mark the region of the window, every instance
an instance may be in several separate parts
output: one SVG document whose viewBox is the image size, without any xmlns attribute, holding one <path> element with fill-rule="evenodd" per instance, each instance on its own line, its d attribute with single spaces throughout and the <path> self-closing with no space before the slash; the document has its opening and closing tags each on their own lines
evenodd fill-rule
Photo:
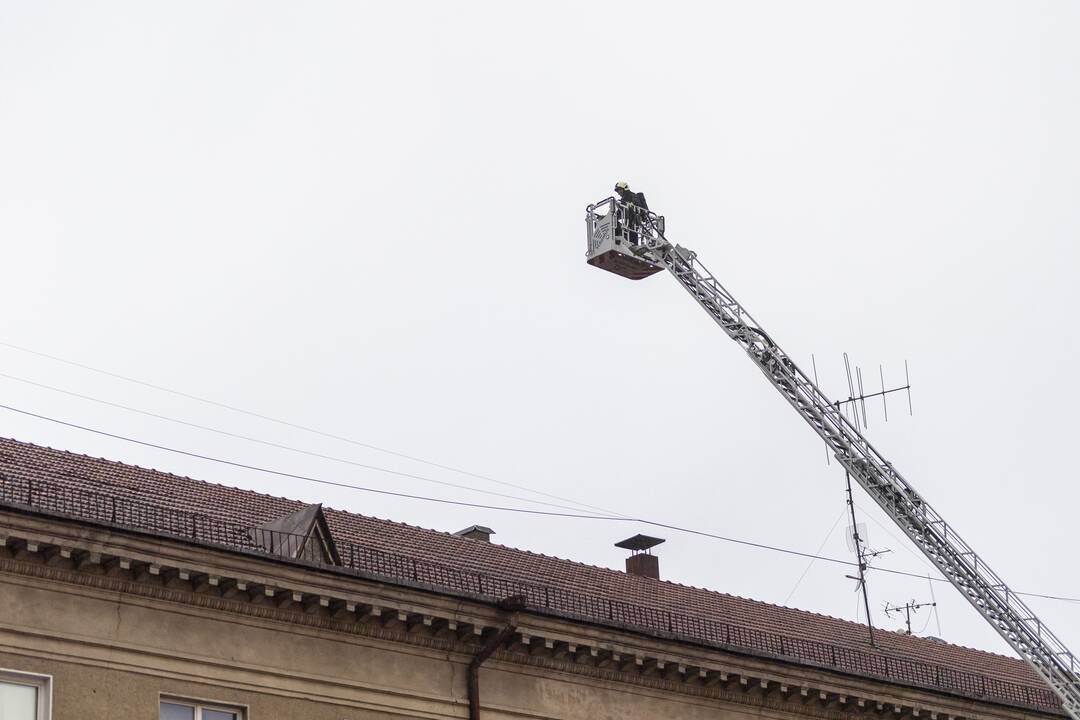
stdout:
<svg viewBox="0 0 1080 720">
<path fill-rule="evenodd" d="M 168 699 L 160 702 L 159 720 L 243 720 L 243 714 L 241 710 L 209 703 L 181 700 Z"/>
<path fill-rule="evenodd" d="M 51 677 L 6 670 L 0 670 L 0 717 L 4 720 L 50 720 L 51 683 Z"/>
</svg>

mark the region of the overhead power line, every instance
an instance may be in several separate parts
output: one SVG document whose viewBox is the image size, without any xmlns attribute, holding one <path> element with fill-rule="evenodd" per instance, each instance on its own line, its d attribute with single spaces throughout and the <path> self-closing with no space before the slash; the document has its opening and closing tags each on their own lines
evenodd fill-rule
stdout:
<svg viewBox="0 0 1080 720">
<path fill-rule="evenodd" d="M 0 409 L 90 433 L 184 456 L 271 475 L 331 486 L 395 497 L 450 505 L 549 517 L 624 522 L 631 522 L 754 548 L 852 567 L 856 565 L 852 561 L 727 536 L 668 523 L 641 518 L 581 514 L 482 504 L 399 492 L 347 483 L 287 472 L 158 444 L 66 421 L 0 403 Z M 875 571 L 896 575 L 931 580 L 935 582 L 949 582 L 943 578 L 932 578 L 916 573 L 876 566 Z M 1014 591 L 1018 595 L 1076 603 L 1080 603 L 1080 599 L 1055 595 Z"/>
<path fill-rule="evenodd" d="M 855 502 L 856 507 L 863 511 L 866 516 L 895 541 L 913 557 L 933 571 L 937 568 L 924 557 L 908 548 L 904 538 L 894 533 L 887 527 L 879 521 L 865 508 Z M 1059 601 L 1080 603 L 1080 598 L 1073 598 L 1069 597 L 1027 592 L 1019 592 L 1015 594 Z M 920 577 L 936 582 L 948 582 L 943 578 L 934 578 L 927 575 L 921 575 Z M 915 578 L 916 574 L 908 574 Z M 937 613 L 936 607 L 933 612 Z M 875 566 L 875 570 L 880 569 Z"/>
<path fill-rule="evenodd" d="M 91 366 L 80 362 L 6 342 L 0 340 L 0 346 L 84 370 L 183 398 L 286 427 L 430 466 L 504 486 L 510 487 L 591 510 L 624 517 L 619 513 L 583 503 L 570 499 L 453 466 L 444 464 L 290 421 L 147 381 Z"/>
<path fill-rule="evenodd" d="M 75 429 L 159 450 L 239 468 L 286 478 L 402 498 L 428 501 L 452 505 L 537 515 L 603 520 L 615 520 L 622 519 L 606 516 L 568 513 L 502 506 L 498 506 L 417 495 L 329 480 L 267 468 L 246 463 L 224 459 L 149 442 L 46 416 L 6 405 L 0 404 L 0 408 Z"/>
<path fill-rule="evenodd" d="M 387 474 L 454 488 L 566 510 L 578 511 L 579 508 L 547 502 L 436 479 L 359 462 L 348 459 L 299 448 L 184 420 L 103 399 L 0 372 L 0 377 L 17 382 L 144 416 L 265 446 Z"/>
</svg>

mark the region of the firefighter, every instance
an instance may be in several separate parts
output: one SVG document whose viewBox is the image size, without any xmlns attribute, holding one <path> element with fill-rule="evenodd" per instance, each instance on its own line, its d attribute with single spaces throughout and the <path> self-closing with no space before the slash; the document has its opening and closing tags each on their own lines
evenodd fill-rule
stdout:
<svg viewBox="0 0 1080 720">
<path fill-rule="evenodd" d="M 615 191 L 623 202 L 629 205 L 635 206 L 648 212 L 648 206 L 643 193 L 631 191 L 627 182 L 621 181 L 615 184 Z"/>
<path fill-rule="evenodd" d="M 648 211 L 648 206 L 643 193 L 631 191 L 627 182 L 620 181 L 615 184 L 615 191 L 627 206 L 627 219 L 629 242 L 633 245 L 638 244 L 638 230 L 643 223 L 645 215 Z"/>
</svg>

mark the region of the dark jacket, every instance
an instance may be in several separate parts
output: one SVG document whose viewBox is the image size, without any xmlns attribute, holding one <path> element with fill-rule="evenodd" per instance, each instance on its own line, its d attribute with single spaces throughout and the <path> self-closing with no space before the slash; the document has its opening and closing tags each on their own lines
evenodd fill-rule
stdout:
<svg viewBox="0 0 1080 720">
<path fill-rule="evenodd" d="M 634 192 L 629 190 L 617 189 L 616 191 L 620 198 L 624 203 L 638 207 L 648 211 L 648 206 L 644 194 L 640 192 Z"/>
</svg>

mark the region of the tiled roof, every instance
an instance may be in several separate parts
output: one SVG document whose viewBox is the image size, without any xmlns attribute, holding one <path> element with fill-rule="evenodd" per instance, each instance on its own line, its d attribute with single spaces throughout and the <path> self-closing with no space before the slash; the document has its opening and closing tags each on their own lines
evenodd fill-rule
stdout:
<svg viewBox="0 0 1080 720">
<path fill-rule="evenodd" d="M 1042 682 L 1022 660 L 924 638 L 885 631 L 875 633 L 879 648 L 868 647 L 865 627 L 857 623 L 675 583 L 650 579 L 441 532 L 327 508 L 324 515 L 339 549 L 348 544 L 412 557 L 456 569 L 632 605 L 636 607 L 721 622 L 741 628 L 779 634 L 790 639 L 812 641 L 893 660 L 927 664 L 997 680 L 1011 688 L 1006 691 L 985 691 L 986 695 L 1003 702 L 1055 710 L 1060 707 Z M 43 482 L 60 484 L 64 488 L 196 514 L 234 525 L 252 527 L 271 522 L 303 507 L 305 503 L 6 439 L 0 439 L 0 490 L 5 483 Z M 781 654 L 798 658 L 797 642 Z"/>
</svg>

